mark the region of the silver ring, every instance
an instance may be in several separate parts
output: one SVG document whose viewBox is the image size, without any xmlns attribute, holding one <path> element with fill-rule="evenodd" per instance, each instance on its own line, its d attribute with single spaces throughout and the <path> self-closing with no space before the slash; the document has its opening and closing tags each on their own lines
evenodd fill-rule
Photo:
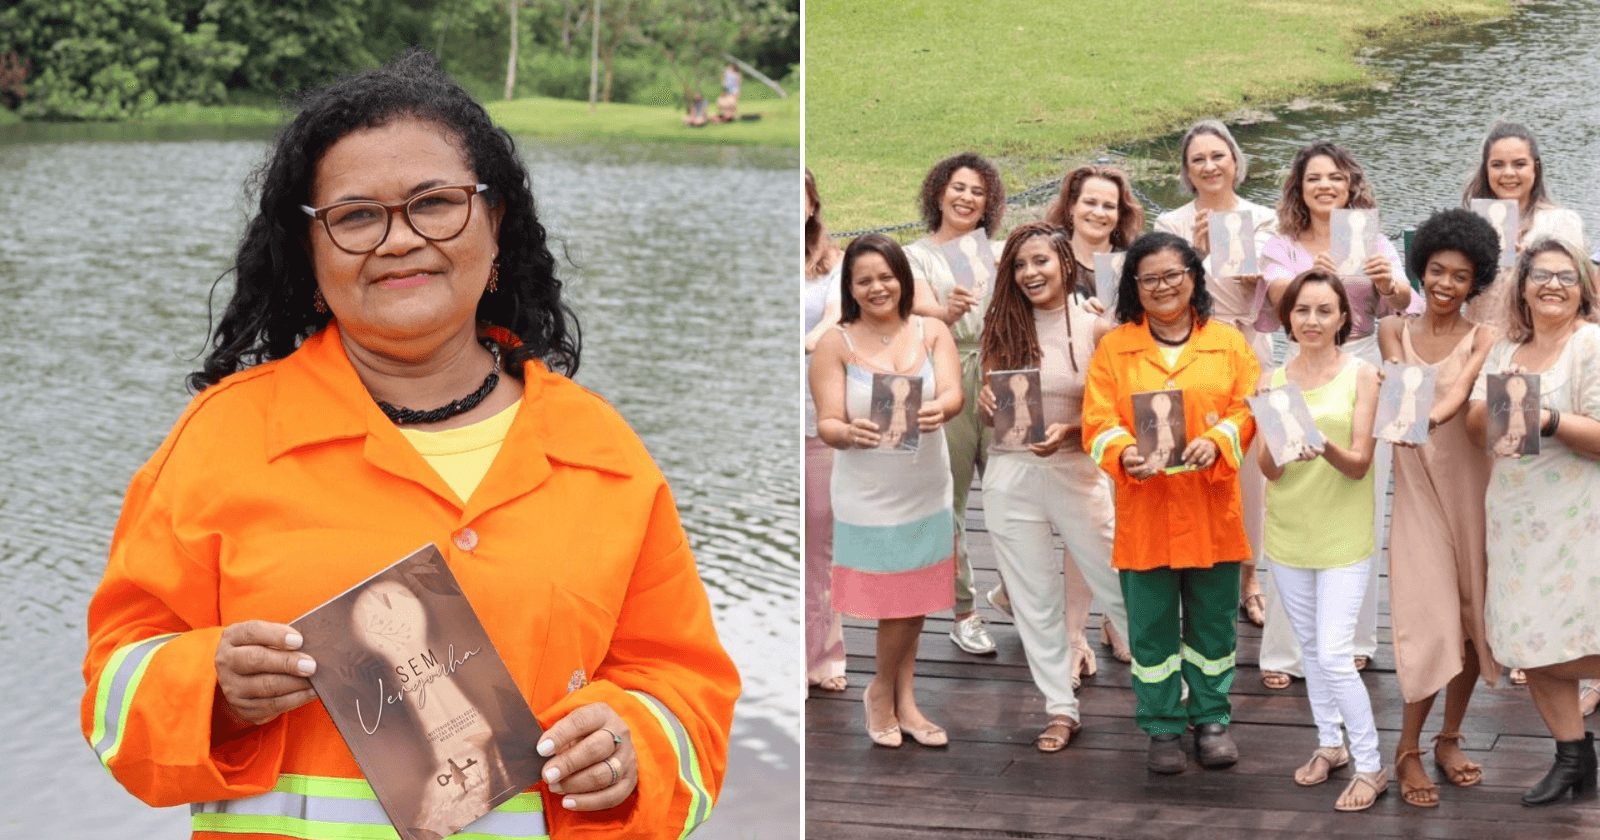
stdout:
<svg viewBox="0 0 1600 840">
<path fill-rule="evenodd" d="M 618 747 L 622 744 L 622 740 L 620 737 L 610 730 L 602 727 L 597 731 L 601 731 L 611 736 L 614 747 Z"/>
<path fill-rule="evenodd" d="M 620 778 L 620 772 L 617 764 L 612 756 L 607 756 L 603 761 L 611 772 L 611 776 L 610 785 L 615 785 Z"/>
</svg>

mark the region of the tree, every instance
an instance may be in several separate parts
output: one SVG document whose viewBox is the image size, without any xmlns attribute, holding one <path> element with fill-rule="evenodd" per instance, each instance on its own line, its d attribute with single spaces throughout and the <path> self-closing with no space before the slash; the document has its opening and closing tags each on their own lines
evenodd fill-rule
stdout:
<svg viewBox="0 0 1600 840">
<path fill-rule="evenodd" d="M 225 99 L 224 79 L 244 60 L 245 47 L 222 36 L 215 26 L 199 25 L 187 30 L 181 17 L 174 16 L 164 0 L 20 0 L 0 10 L 0 54 L 14 55 L 14 61 L 35 71 L 20 99 L 20 113 L 29 118 L 62 119 L 119 119 L 133 116 L 161 102 L 190 101 L 215 104 Z"/>
</svg>

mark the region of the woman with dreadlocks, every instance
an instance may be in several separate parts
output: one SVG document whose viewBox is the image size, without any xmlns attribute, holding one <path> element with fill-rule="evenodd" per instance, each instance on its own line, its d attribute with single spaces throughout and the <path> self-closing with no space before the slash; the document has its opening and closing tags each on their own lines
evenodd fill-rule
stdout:
<svg viewBox="0 0 1600 840">
<path fill-rule="evenodd" d="M 984 375 L 999 371 L 1037 370 L 1043 399 L 1045 439 L 1016 450 L 993 449 L 983 480 L 985 519 L 1034 681 L 1044 696 L 1049 722 L 1034 742 L 1041 752 L 1061 751 L 1080 727 L 1063 599 L 1061 554 L 1055 549 L 1050 528 L 1055 528 L 1121 637 L 1126 637 L 1126 620 L 1116 574 L 1110 564 L 1113 513 L 1110 486 L 1081 443 L 1081 416 L 1086 374 L 1095 343 L 1112 325 L 1071 299 L 1065 281 L 1075 264 L 1068 233 L 1045 222 L 1019 226 L 1007 239 L 997 270 L 993 300 L 986 314 L 979 347 Z M 985 386 L 979 397 L 983 415 L 990 420 L 995 410 L 994 390 Z"/>
</svg>

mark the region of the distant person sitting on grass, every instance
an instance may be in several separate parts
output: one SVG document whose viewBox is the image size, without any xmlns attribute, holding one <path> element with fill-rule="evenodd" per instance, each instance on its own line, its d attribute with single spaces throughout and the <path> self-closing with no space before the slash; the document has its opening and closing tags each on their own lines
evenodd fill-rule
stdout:
<svg viewBox="0 0 1600 840">
<path fill-rule="evenodd" d="M 722 92 L 719 96 L 717 102 L 718 113 L 715 119 L 719 122 L 731 122 L 737 119 L 737 109 L 742 81 L 742 75 L 736 66 L 730 62 L 724 68 L 722 79 Z"/>
<path fill-rule="evenodd" d="M 702 93 L 697 91 L 690 101 L 687 113 L 683 119 L 685 125 L 691 127 L 704 127 L 709 121 L 707 114 L 706 101 Z"/>
</svg>

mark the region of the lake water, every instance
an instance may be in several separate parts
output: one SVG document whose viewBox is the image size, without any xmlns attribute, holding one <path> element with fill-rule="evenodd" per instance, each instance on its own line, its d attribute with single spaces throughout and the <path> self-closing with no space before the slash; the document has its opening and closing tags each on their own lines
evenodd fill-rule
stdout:
<svg viewBox="0 0 1600 840">
<path fill-rule="evenodd" d="M 150 809 L 131 797 L 102 770 L 77 729 L 87 601 L 100 576 L 125 485 L 189 401 L 182 382 L 207 334 L 207 288 L 228 265 L 248 206 L 241 186 L 267 149 L 260 134 L 91 127 L 0 128 L 0 307 L 0 403 L 7 408 L 0 443 L 0 648 L 9 652 L 0 729 L 8 734 L 0 776 L 8 805 L 0 815 L 0 837 L 118 838 L 188 836 L 188 809 Z M 569 145 L 522 140 L 542 220 L 577 265 L 565 274 L 586 342 L 579 382 L 610 399 L 643 438 L 671 483 L 712 601 L 719 630 L 745 681 L 735 719 L 728 776 L 717 810 L 697 838 L 778 838 L 798 835 L 801 676 L 799 662 L 799 379 L 793 277 L 800 258 L 800 189 L 795 152 L 702 147 Z"/>
</svg>

